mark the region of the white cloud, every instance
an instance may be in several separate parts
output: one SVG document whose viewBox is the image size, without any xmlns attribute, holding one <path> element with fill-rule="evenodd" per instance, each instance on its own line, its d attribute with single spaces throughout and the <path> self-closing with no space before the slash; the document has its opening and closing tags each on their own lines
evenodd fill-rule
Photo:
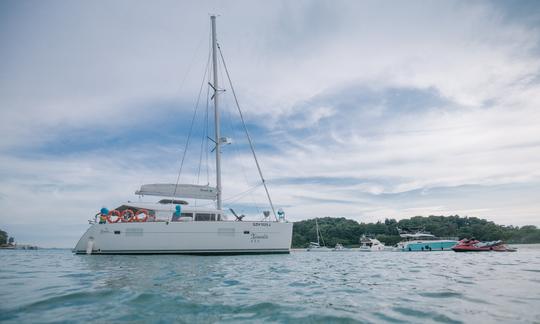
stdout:
<svg viewBox="0 0 540 324">
<path fill-rule="evenodd" d="M 0 141 L 1 152 L 0 207 L 7 212 L 0 219 L 6 227 L 59 222 L 57 235 L 69 226 L 85 227 L 84 222 L 102 203 L 111 206 L 127 199 L 141 182 L 173 181 L 176 170 L 177 147 L 163 146 L 159 139 L 143 146 L 75 148 L 56 157 L 44 144 L 60 146 L 65 138 L 78 139 L 74 132 L 93 130 L 107 136 L 118 136 L 118 125 L 144 126 L 150 118 L 157 118 L 165 111 L 186 111 L 187 120 L 200 83 L 206 59 L 208 27 L 207 12 L 218 11 L 223 15 L 218 19 L 220 40 L 247 119 L 265 129 L 264 138 L 255 138 L 256 144 L 275 144 L 275 150 L 259 152 L 268 179 L 293 178 L 323 179 L 314 183 L 276 183 L 270 188 L 277 203 L 286 206 L 291 220 L 324 215 L 348 216 L 366 221 L 417 214 L 466 214 L 514 224 L 539 223 L 534 216 L 540 208 L 533 195 L 539 193 L 540 171 L 540 99 L 538 46 L 540 37 L 539 27 L 506 18 L 504 10 L 489 2 L 414 2 L 392 3 L 343 1 L 335 2 L 236 2 L 175 3 L 111 2 L 105 6 L 88 3 L 56 3 L 26 8 L 21 3 L 11 8 L 10 19 L 1 22 L 0 38 L 5 45 L 0 57 L 0 125 L 5 133 Z M 228 160 L 246 165 L 246 169 L 229 166 L 224 174 L 228 197 L 249 190 L 257 176 L 245 151 Z M 238 201 L 245 204 L 263 203 L 265 194 L 260 190 Z M 416 96 L 395 98 L 389 89 L 413 91 Z M 157 108 L 150 103 L 166 100 L 179 102 L 175 107 Z M 474 201 L 462 188 L 469 185 L 476 188 Z M 432 195 L 433 188 L 446 188 L 445 194 Z M 227 147 L 226 158 L 233 156 L 233 149 Z M 226 102 L 231 109 L 230 93 L 225 94 Z M 324 182 L 324 178 L 348 181 Z"/>
</svg>

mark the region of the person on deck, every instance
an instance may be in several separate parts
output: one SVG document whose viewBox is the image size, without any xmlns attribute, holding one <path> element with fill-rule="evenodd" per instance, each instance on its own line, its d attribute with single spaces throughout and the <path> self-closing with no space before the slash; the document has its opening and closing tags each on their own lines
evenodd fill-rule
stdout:
<svg viewBox="0 0 540 324">
<path fill-rule="evenodd" d="M 178 221 L 181 216 L 181 207 L 180 205 L 176 205 L 176 210 L 173 214 L 172 216 L 172 220 L 170 220 L 174 222 Z"/>
<path fill-rule="evenodd" d="M 103 207 L 100 211 L 99 220 L 99 224 L 105 224 L 107 222 L 106 217 L 108 215 L 109 211 L 107 208 Z"/>
</svg>

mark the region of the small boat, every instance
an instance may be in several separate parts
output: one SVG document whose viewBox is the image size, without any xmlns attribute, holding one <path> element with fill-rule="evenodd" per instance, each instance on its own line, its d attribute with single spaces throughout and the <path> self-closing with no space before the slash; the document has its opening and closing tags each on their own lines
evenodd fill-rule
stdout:
<svg viewBox="0 0 540 324">
<path fill-rule="evenodd" d="M 317 219 L 315 219 L 316 226 L 317 242 L 310 242 L 309 246 L 306 251 L 313 252 L 329 252 L 333 250 L 329 248 L 324 245 L 324 240 L 321 235 L 320 232 Z M 320 242 L 322 239 L 323 245 L 321 246 Z"/>
<path fill-rule="evenodd" d="M 369 238 L 365 236 L 362 236 L 360 240 L 360 246 L 357 251 L 364 252 L 377 252 L 384 251 L 385 249 L 385 245 L 378 240 L 373 238 Z"/>
<path fill-rule="evenodd" d="M 493 251 L 498 252 L 516 252 L 518 249 L 511 248 L 506 245 L 500 240 L 495 241 L 483 242 L 473 239 L 463 239 L 456 244 L 452 249 L 453 251 L 458 252 L 489 252 Z"/>
<path fill-rule="evenodd" d="M 347 252 L 354 251 L 353 249 L 345 247 L 341 244 L 339 243 L 338 242 L 332 251 L 343 252 Z"/>
<path fill-rule="evenodd" d="M 307 251 L 312 252 L 329 252 L 333 250 L 325 246 L 322 246 L 318 243 L 314 242 L 310 242 L 310 244 L 308 248 L 307 247 Z"/>
</svg>

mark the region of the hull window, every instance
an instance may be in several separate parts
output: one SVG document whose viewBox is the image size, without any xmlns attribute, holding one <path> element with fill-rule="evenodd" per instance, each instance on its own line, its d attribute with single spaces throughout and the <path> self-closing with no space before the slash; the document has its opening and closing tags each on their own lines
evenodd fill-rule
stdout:
<svg viewBox="0 0 540 324">
<path fill-rule="evenodd" d="M 134 237 L 138 237 L 143 236 L 143 229 L 141 228 L 127 228 L 125 232 L 126 237 L 127 236 Z"/>
<path fill-rule="evenodd" d="M 235 236 L 235 229 L 233 228 L 219 228 L 218 231 L 218 236 L 226 236 L 230 237 Z"/>
</svg>

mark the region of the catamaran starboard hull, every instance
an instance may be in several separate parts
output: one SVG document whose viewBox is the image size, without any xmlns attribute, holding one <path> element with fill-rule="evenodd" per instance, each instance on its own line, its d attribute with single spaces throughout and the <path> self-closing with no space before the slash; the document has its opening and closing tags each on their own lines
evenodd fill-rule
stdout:
<svg viewBox="0 0 540 324">
<path fill-rule="evenodd" d="M 73 250 L 75 254 L 184 254 L 207 255 L 234 254 L 257 254 L 290 253 L 293 223 L 283 222 L 257 222 L 245 221 L 241 222 L 229 221 L 199 221 L 195 222 L 161 222 L 93 224 L 81 238 Z"/>
</svg>

